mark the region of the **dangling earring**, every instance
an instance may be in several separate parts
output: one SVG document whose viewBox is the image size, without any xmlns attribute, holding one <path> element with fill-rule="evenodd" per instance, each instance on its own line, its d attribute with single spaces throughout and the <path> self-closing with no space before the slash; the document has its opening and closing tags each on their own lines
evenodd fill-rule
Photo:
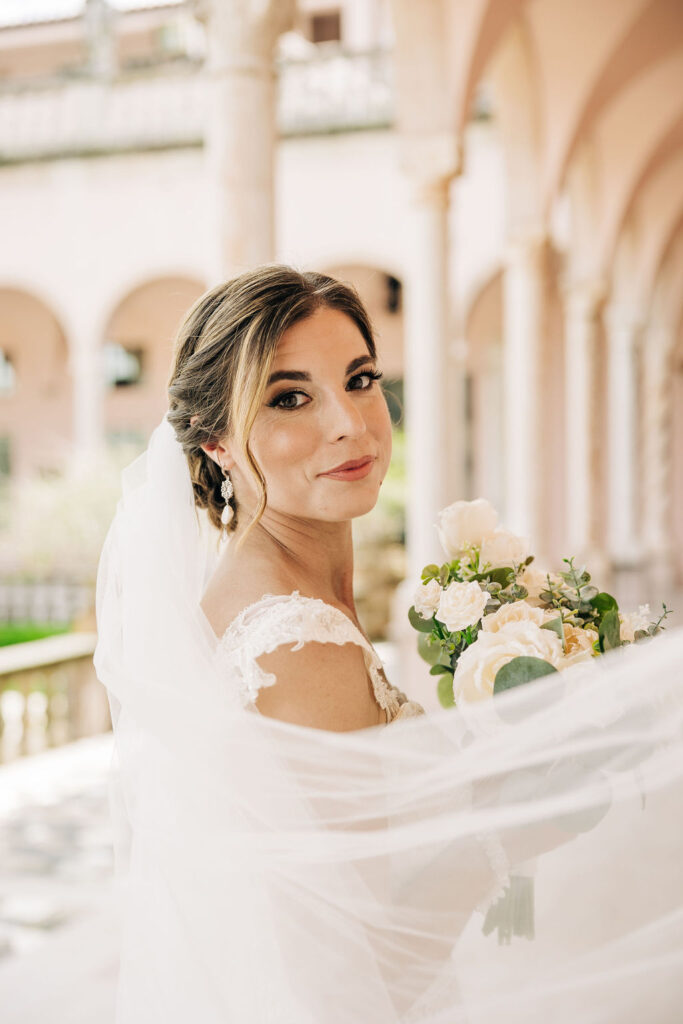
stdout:
<svg viewBox="0 0 683 1024">
<path fill-rule="evenodd" d="M 229 503 L 234 491 L 233 485 L 228 471 L 222 467 L 225 477 L 221 485 L 221 494 L 225 502 L 225 506 L 221 515 L 221 522 L 226 526 L 232 519 L 235 512 Z"/>
</svg>

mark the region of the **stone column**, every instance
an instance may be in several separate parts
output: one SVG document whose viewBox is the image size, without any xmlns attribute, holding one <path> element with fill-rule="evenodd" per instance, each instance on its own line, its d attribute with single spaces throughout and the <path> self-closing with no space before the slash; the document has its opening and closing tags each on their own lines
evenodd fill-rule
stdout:
<svg viewBox="0 0 683 1024">
<path fill-rule="evenodd" d="M 448 265 L 449 249 L 448 220 L 450 184 L 459 168 L 455 138 L 445 134 L 402 140 L 401 165 L 409 184 L 409 198 L 404 219 L 407 266 L 404 308 L 405 349 L 404 366 L 404 397 L 407 449 L 406 579 L 398 586 L 393 605 L 390 635 L 397 647 L 400 672 L 396 682 L 427 707 L 438 707 L 434 677 L 428 676 L 429 668 L 417 653 L 417 635 L 408 622 L 407 613 L 424 564 L 446 560 L 436 529 L 436 515 L 452 498 L 452 435 L 460 433 L 458 423 L 463 414 L 461 394 L 454 394 L 449 337 Z"/>
<path fill-rule="evenodd" d="M 539 233 L 508 242 L 505 260 L 503 299 L 504 340 L 503 349 L 503 412 L 505 488 L 505 508 L 499 510 L 504 525 L 513 532 L 528 538 L 540 564 L 543 559 L 540 506 L 541 496 L 540 483 L 543 443 L 540 416 L 540 397 L 544 299 L 545 235 Z"/>
<path fill-rule="evenodd" d="M 637 477 L 637 413 L 636 358 L 641 328 L 640 322 L 632 310 L 612 305 L 605 316 L 608 343 L 607 395 L 608 414 L 607 433 L 608 515 L 607 540 L 613 570 L 633 570 L 639 568 L 641 557 L 641 546 L 638 536 L 636 483 Z"/>
<path fill-rule="evenodd" d="M 88 68 L 91 74 L 96 77 L 107 80 L 113 77 L 117 71 L 116 10 L 105 0 L 87 0 L 83 14 L 87 40 Z"/>
<path fill-rule="evenodd" d="M 437 514 L 448 502 L 450 465 L 446 455 L 449 449 L 449 432 L 457 429 L 456 418 L 462 414 L 459 399 L 449 393 L 448 383 L 450 379 L 448 276 L 448 215 L 450 183 L 456 172 L 455 143 L 453 139 L 440 137 L 422 141 L 416 149 L 404 147 L 402 167 L 410 182 L 410 199 L 405 219 L 408 272 L 405 293 L 405 416 L 407 436 L 407 546 L 409 579 L 418 581 L 424 565 L 442 558 L 435 525 Z"/>
<path fill-rule="evenodd" d="M 671 530 L 671 474 L 672 382 L 674 374 L 673 356 L 675 332 L 664 325 L 655 325 L 647 330 L 643 348 L 643 463 L 642 467 L 643 497 L 643 544 L 653 591 L 670 589 L 673 584 L 673 568 Z"/>
<path fill-rule="evenodd" d="M 213 281 L 223 280 L 255 265 L 275 259 L 274 214 L 274 179 L 276 132 L 276 85 L 273 58 L 278 36 L 293 25 L 296 0 L 202 0 L 196 13 L 207 23 L 207 56 L 205 70 L 207 81 L 207 118 L 205 139 L 208 180 L 215 193 L 216 248 L 207 271 Z"/>
<path fill-rule="evenodd" d="M 564 291 L 565 341 L 564 353 L 565 423 L 564 461 L 565 475 L 565 503 L 566 517 L 565 534 L 568 551 L 576 556 L 576 564 L 584 563 L 596 579 L 606 570 L 606 560 L 599 547 L 597 536 L 596 476 L 598 471 L 596 350 L 600 308 L 603 297 L 603 289 L 595 281 L 569 284 Z"/>
</svg>

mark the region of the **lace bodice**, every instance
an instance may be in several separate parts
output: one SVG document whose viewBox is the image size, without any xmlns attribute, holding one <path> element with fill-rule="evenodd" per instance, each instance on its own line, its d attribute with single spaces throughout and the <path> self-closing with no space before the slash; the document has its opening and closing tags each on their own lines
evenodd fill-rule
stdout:
<svg viewBox="0 0 683 1024">
<path fill-rule="evenodd" d="M 255 703 L 259 690 L 276 682 L 276 676 L 263 670 L 256 660 L 260 655 L 271 652 L 282 644 L 293 643 L 292 650 L 299 650 L 307 640 L 340 644 L 352 642 L 362 647 L 366 666 L 377 703 L 387 714 L 387 722 L 425 713 L 421 705 L 408 699 L 404 693 L 389 683 L 383 672 L 382 661 L 372 645 L 347 615 L 338 608 L 319 599 L 305 596 L 295 590 L 289 595 L 267 594 L 241 611 L 223 633 L 218 646 L 218 656 L 230 669 L 237 682 L 237 697 L 245 708 L 258 711 Z"/>
</svg>

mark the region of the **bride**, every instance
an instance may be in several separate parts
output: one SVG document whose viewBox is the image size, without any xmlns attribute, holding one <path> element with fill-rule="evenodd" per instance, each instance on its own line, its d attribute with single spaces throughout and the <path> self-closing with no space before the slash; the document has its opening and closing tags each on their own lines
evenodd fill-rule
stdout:
<svg viewBox="0 0 683 1024">
<path fill-rule="evenodd" d="M 369 318 L 358 297 L 345 284 L 321 277 L 309 283 L 300 275 L 271 268 L 252 277 L 251 291 L 269 286 L 274 298 L 254 308 L 255 296 L 245 289 L 241 303 L 232 284 L 213 293 L 196 307 L 181 335 L 169 388 L 171 405 L 168 418 L 188 458 L 198 499 L 219 526 L 224 502 L 220 491 L 223 475 L 231 490 L 230 507 L 238 510 L 228 524 L 231 540 L 200 604 L 218 637 L 249 606 L 249 620 L 277 606 L 278 621 L 297 641 L 296 623 L 302 610 L 336 624 L 339 640 L 330 646 L 325 632 L 296 652 L 271 643 L 243 692 L 263 714 L 310 727 L 346 731 L 388 722 L 398 713 L 397 703 L 418 713 L 422 709 L 390 688 L 380 669 L 368 676 L 376 659 L 355 613 L 351 520 L 374 507 L 391 458 L 391 425 Z M 225 341 L 238 333 L 250 312 L 250 344 Z M 284 600 L 263 604 L 264 593 Z M 221 349 L 209 357 L 202 345 Z"/>
<path fill-rule="evenodd" d="M 351 521 L 373 508 L 391 458 L 391 428 L 370 320 L 354 288 L 329 276 L 266 264 L 220 285 L 199 299 L 179 330 L 168 388 L 168 409 L 144 453 L 123 472 L 123 494 L 102 551 L 97 582 L 97 675 L 108 691 L 116 739 L 110 794 L 123 913 L 116 1023 L 223 1024 L 446 1024 L 507 1021 L 677 1021 L 683 949 L 680 806 L 683 772 L 681 630 L 603 656 L 495 697 L 495 704 L 430 711 L 392 685 L 355 612 Z M 513 881 L 535 871 L 533 920 L 511 934 L 500 908 L 519 916 Z"/>
</svg>

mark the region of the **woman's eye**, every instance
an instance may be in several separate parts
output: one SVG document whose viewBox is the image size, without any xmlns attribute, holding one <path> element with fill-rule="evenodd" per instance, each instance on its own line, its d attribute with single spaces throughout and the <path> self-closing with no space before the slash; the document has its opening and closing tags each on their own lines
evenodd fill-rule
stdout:
<svg viewBox="0 0 683 1024">
<path fill-rule="evenodd" d="M 306 397 L 305 393 L 298 391 L 290 391 L 279 396 L 271 403 L 271 406 L 289 409 L 299 408 L 302 403 L 295 403 L 297 404 L 288 403 L 288 400 L 294 398 L 299 395 Z"/>
<path fill-rule="evenodd" d="M 290 410 L 297 409 L 303 406 L 307 402 L 296 402 L 297 396 L 302 396 L 305 400 L 308 396 L 303 391 L 297 390 L 293 390 L 281 394 L 268 403 L 272 407 Z M 350 378 L 349 383 L 366 378 L 367 382 L 358 387 L 351 387 L 351 390 L 369 390 L 374 382 L 382 378 L 383 373 L 378 371 L 365 371 Z"/>
<path fill-rule="evenodd" d="M 366 378 L 368 379 L 368 383 L 359 388 L 354 388 L 354 390 L 367 390 L 371 387 L 373 382 L 380 379 L 383 375 L 383 373 L 378 371 L 365 371 L 352 377 L 350 381 Z"/>
</svg>

